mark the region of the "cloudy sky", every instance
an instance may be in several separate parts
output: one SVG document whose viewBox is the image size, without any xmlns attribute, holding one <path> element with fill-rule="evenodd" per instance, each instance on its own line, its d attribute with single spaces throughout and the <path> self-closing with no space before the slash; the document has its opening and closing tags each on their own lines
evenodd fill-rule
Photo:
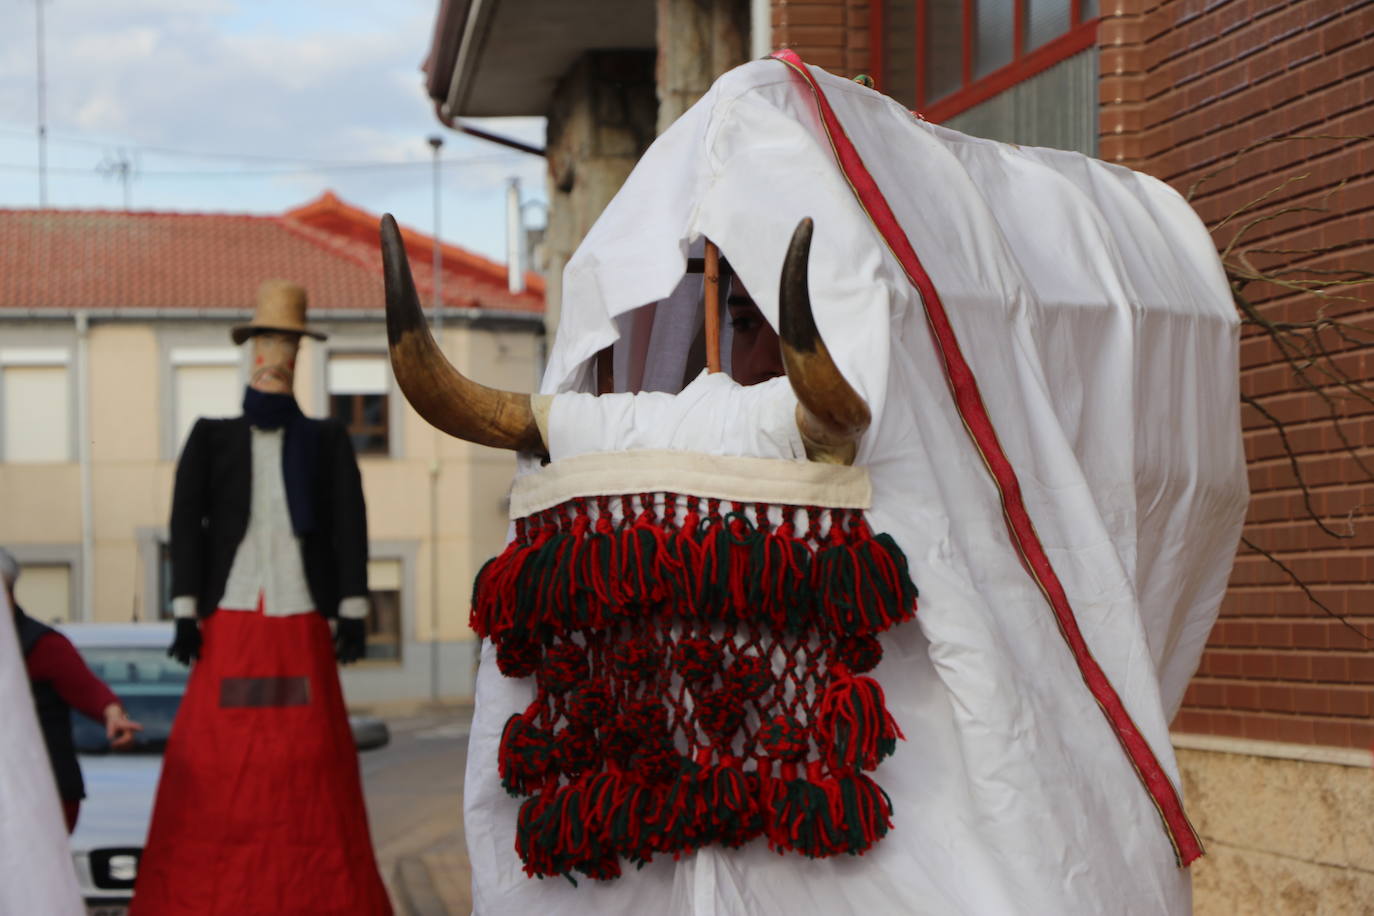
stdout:
<svg viewBox="0 0 1374 916">
<path fill-rule="evenodd" d="M 442 236 L 450 241 L 504 261 L 505 180 L 518 176 L 526 199 L 543 199 L 543 160 L 446 130 L 436 121 L 419 71 L 430 42 L 437 0 L 45 0 L 49 206 L 68 208 L 122 208 L 125 192 L 109 166 L 122 160 L 131 164 L 129 191 L 132 209 L 276 213 L 310 200 L 327 188 L 364 209 L 393 212 L 401 222 L 429 232 L 433 226 L 431 152 L 425 137 L 443 134 Z M 0 0 L 0 207 L 34 207 L 38 202 L 36 0 Z M 543 120 L 524 118 L 475 121 L 488 130 L 542 145 Z M 531 225 L 543 220 L 540 206 L 525 208 Z"/>
</svg>

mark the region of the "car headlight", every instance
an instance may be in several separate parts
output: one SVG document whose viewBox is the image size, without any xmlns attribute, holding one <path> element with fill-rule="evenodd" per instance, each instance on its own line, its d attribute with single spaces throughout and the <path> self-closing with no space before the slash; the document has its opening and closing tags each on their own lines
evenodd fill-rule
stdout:
<svg viewBox="0 0 1374 916">
<path fill-rule="evenodd" d="M 91 875 L 95 886 L 102 889 L 130 889 L 134 886 L 137 875 L 138 864 L 142 849 L 137 847 L 120 847 L 92 850 L 89 855 Z"/>
<path fill-rule="evenodd" d="M 108 862 L 108 872 L 111 879 L 119 881 L 135 881 L 137 873 L 138 861 L 136 856 L 128 854 L 119 854 L 111 857 Z"/>
</svg>

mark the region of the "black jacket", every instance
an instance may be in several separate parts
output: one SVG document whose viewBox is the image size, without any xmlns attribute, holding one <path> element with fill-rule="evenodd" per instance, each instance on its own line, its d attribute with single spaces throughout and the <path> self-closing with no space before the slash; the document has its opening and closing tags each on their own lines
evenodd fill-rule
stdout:
<svg viewBox="0 0 1374 916">
<path fill-rule="evenodd" d="M 49 755 L 60 796 L 66 802 L 80 801 L 85 797 L 84 784 L 76 753 L 73 737 L 71 710 L 54 685 L 46 681 L 30 681 L 39 723 Z M 14 609 L 14 619 L 22 653 L 26 659 L 40 638 L 57 631 L 28 616 L 19 608 Z"/>
<path fill-rule="evenodd" d="M 215 610 L 222 596 L 231 566 L 248 526 L 252 481 L 251 426 L 244 417 L 198 420 L 190 433 L 177 466 L 170 525 L 173 596 L 197 595 L 198 612 L 203 618 Z M 366 595 L 368 548 L 364 499 L 355 455 L 346 429 L 334 420 L 311 420 L 319 426 L 318 464 L 313 477 L 315 530 L 301 538 L 302 560 L 315 608 L 327 617 L 335 617 L 341 598 Z"/>
</svg>

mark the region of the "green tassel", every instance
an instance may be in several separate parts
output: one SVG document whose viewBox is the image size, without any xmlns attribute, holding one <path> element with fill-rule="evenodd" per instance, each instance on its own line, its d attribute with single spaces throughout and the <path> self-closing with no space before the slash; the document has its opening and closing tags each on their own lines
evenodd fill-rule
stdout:
<svg viewBox="0 0 1374 916">
<path fill-rule="evenodd" d="M 835 780 L 840 812 L 840 842 L 844 850 L 852 855 L 861 855 L 888 832 L 891 827 L 892 806 L 889 796 L 864 773 L 841 776 Z"/>
<path fill-rule="evenodd" d="M 729 593 L 731 544 L 730 533 L 722 520 L 707 517 L 699 530 L 700 573 L 697 578 L 696 606 L 700 615 L 709 620 L 723 620 L 731 603 Z"/>
<path fill-rule="evenodd" d="M 779 851 L 790 849 L 812 858 L 826 857 L 837 851 L 836 845 L 837 829 L 829 798 L 823 787 L 806 779 L 799 778 L 787 781 L 773 800 L 772 820 L 774 832 L 770 839 L 770 846 Z"/>
</svg>

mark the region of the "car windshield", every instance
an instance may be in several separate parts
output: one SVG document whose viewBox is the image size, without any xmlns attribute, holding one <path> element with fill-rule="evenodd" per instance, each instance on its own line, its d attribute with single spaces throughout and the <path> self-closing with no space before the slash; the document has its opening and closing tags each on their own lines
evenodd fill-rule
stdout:
<svg viewBox="0 0 1374 916">
<path fill-rule="evenodd" d="M 165 649 L 152 647 L 81 647 L 80 651 L 91 670 L 117 694 L 132 718 L 144 727 L 136 739 L 135 751 L 158 752 L 164 747 L 186 686 L 189 670 L 166 656 Z M 73 733 L 77 750 L 84 753 L 102 753 L 110 750 L 103 726 L 76 713 L 73 717 Z"/>
</svg>

